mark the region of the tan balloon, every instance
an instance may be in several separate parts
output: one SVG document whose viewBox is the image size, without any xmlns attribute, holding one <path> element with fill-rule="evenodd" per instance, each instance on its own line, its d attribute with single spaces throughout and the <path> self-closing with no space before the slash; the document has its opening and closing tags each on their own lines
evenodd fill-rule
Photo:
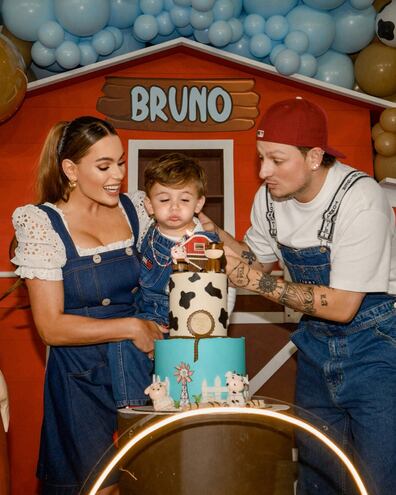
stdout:
<svg viewBox="0 0 396 495">
<path fill-rule="evenodd" d="M 384 156 L 391 156 L 396 155 L 396 134 L 391 132 L 383 132 L 378 135 L 374 142 L 374 145 L 376 152 Z"/>
<path fill-rule="evenodd" d="M 396 178 L 396 155 L 391 156 L 387 157 L 379 154 L 376 154 L 374 162 L 374 174 L 376 181 L 380 181 L 387 177 Z"/>
<path fill-rule="evenodd" d="M 383 133 L 384 131 L 384 130 L 379 122 L 378 122 L 372 127 L 371 132 L 372 141 L 373 140 L 375 140 L 379 134 Z"/>
<path fill-rule="evenodd" d="M 33 42 L 22 40 L 13 35 L 4 25 L 1 32 L 1 33 L 9 39 L 20 53 L 22 56 L 27 70 L 30 65 L 32 61 L 31 53 L 31 49 L 33 44 Z"/>
<path fill-rule="evenodd" d="M 383 7 L 389 3 L 390 3 L 390 0 L 375 0 L 372 5 L 378 13 L 382 8 Z"/>
<path fill-rule="evenodd" d="M 373 42 L 362 50 L 356 59 L 354 67 L 356 81 L 362 91 L 370 95 L 382 97 L 388 96 L 396 93 L 396 48 L 389 47 L 383 44 Z"/>
<path fill-rule="evenodd" d="M 386 131 L 392 132 L 396 132 L 396 108 L 387 108 L 381 113 L 379 122 L 380 122 L 381 127 Z"/>
<path fill-rule="evenodd" d="M 17 110 L 23 101 L 27 87 L 27 78 L 24 71 L 24 63 L 22 57 L 8 38 L 0 34 L 0 118 L 0 123 L 13 115 Z"/>
</svg>

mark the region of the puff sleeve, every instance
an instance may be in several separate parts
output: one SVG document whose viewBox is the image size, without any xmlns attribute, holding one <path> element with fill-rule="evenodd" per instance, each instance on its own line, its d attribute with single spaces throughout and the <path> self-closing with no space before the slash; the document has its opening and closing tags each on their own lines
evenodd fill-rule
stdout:
<svg viewBox="0 0 396 495">
<path fill-rule="evenodd" d="M 39 208 L 33 205 L 27 205 L 18 208 L 13 212 L 12 220 L 16 236 L 18 243 L 12 263 L 17 265 L 16 274 L 22 278 L 26 278 L 30 279 L 37 278 L 44 280 L 63 280 L 62 269 L 66 262 L 66 254 L 64 246 L 59 236 L 54 230 L 47 214 Z"/>
</svg>

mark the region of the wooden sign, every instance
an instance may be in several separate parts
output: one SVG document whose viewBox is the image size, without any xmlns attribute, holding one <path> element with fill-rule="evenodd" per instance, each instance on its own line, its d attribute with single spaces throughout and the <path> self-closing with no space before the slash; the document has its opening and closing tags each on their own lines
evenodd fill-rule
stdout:
<svg viewBox="0 0 396 495">
<path fill-rule="evenodd" d="M 247 130 L 253 127 L 255 123 L 254 119 L 258 116 L 259 95 L 253 91 L 255 81 L 251 79 L 206 79 L 202 80 L 170 79 L 144 79 L 121 77 L 106 77 L 106 82 L 103 88 L 104 95 L 98 99 L 96 108 L 116 127 L 125 129 L 168 132 L 210 132 Z"/>
</svg>

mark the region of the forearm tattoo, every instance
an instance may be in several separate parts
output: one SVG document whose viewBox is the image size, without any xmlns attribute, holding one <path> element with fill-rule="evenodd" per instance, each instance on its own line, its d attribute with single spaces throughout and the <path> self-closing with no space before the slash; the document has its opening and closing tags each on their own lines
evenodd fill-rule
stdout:
<svg viewBox="0 0 396 495">
<path fill-rule="evenodd" d="M 245 250 L 241 252 L 241 257 L 248 265 L 252 265 L 257 259 L 256 255 L 250 249 L 246 251 Z"/>
<path fill-rule="evenodd" d="M 242 262 L 241 262 L 230 272 L 229 276 L 234 285 L 238 287 L 247 287 L 250 281 L 248 275 L 250 270 L 246 264 Z M 246 274 L 245 270 L 247 270 Z"/>
<path fill-rule="evenodd" d="M 279 299 L 279 302 L 284 305 L 302 312 L 308 314 L 315 314 L 314 301 L 314 287 L 309 285 L 297 284 L 285 282 L 284 287 Z"/>
</svg>

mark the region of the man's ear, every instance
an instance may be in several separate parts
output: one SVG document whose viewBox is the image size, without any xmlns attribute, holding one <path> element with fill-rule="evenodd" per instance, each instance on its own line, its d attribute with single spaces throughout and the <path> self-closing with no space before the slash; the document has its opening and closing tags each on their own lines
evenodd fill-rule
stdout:
<svg viewBox="0 0 396 495">
<path fill-rule="evenodd" d="M 67 178 L 68 178 L 69 182 L 73 183 L 77 181 L 78 179 L 78 170 L 77 166 L 72 160 L 68 159 L 64 159 L 62 162 L 62 169 Z"/>
<path fill-rule="evenodd" d="M 312 169 L 313 170 L 317 170 L 320 166 L 321 165 L 324 153 L 323 149 L 319 147 L 314 147 L 309 150 L 307 154 L 307 158 Z"/>
<path fill-rule="evenodd" d="M 146 195 L 144 198 L 144 205 L 148 214 L 151 216 L 155 214 L 154 213 L 153 209 L 152 204 L 149 197 Z"/>
<path fill-rule="evenodd" d="M 200 213 L 205 203 L 206 199 L 206 197 L 205 196 L 201 196 L 198 201 L 196 207 L 194 211 L 196 214 Z"/>
</svg>

